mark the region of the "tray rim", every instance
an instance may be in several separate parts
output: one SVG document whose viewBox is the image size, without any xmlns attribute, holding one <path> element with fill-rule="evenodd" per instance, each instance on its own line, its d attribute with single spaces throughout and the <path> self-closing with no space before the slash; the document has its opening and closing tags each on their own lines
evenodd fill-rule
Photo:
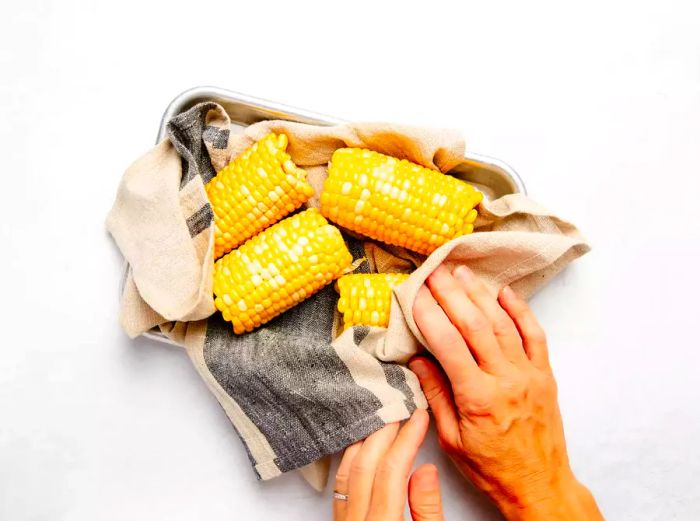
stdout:
<svg viewBox="0 0 700 521">
<path fill-rule="evenodd" d="M 161 118 L 156 140 L 156 144 L 160 143 L 165 137 L 167 125 L 170 119 L 191 106 L 194 100 L 204 101 L 206 99 L 225 98 L 234 102 L 242 103 L 269 111 L 278 115 L 280 119 L 327 126 L 347 123 L 347 121 L 327 115 L 249 95 L 231 90 L 213 86 L 196 86 L 180 93 L 168 104 Z M 515 169 L 505 162 L 499 159 L 470 151 L 465 151 L 465 160 L 483 164 L 502 171 L 510 178 L 516 189 L 515 193 L 527 194 L 527 189 L 522 179 Z M 182 347 L 179 343 L 173 341 L 159 331 L 146 331 L 139 336 Z M 125 259 L 118 296 L 121 298 L 128 273 L 129 264 Z"/>
<path fill-rule="evenodd" d="M 339 118 L 272 101 L 231 90 L 213 86 L 198 86 L 186 90 L 177 95 L 168 105 L 162 115 L 156 141 L 157 145 L 165 136 L 168 121 L 191 105 L 193 100 L 200 99 L 221 97 L 267 110 L 278 114 L 281 119 L 328 126 L 349 122 Z M 511 180 L 516 188 L 516 192 L 527 196 L 527 189 L 523 180 L 514 168 L 501 159 L 467 150 L 464 155 L 466 160 L 490 166 L 505 172 Z"/>
</svg>

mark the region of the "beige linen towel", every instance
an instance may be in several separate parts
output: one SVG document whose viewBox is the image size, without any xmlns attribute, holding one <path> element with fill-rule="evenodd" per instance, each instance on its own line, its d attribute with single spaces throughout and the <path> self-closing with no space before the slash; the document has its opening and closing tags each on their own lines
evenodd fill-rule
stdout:
<svg viewBox="0 0 700 521">
<path fill-rule="evenodd" d="M 521 194 L 483 203 L 476 233 L 449 242 L 427 257 L 347 236 L 349 246 L 355 258 L 366 258 L 359 271 L 415 270 L 409 279 L 395 290 L 389 329 L 356 327 L 337 335 L 336 296 L 331 286 L 252 333 L 237 337 L 214 309 L 211 289 L 212 255 L 212 213 L 203 187 L 228 161 L 270 131 L 287 134 L 291 159 L 308 171 L 311 184 L 319 194 L 333 150 L 346 146 L 368 148 L 447 172 L 464 158 L 464 144 L 457 132 L 379 123 L 350 124 L 327 127 L 268 120 L 247 127 L 242 134 L 233 134 L 225 110 L 215 103 L 203 103 L 176 117 L 168 124 L 168 138 L 127 168 L 106 225 L 130 265 L 124 285 L 120 320 L 126 332 L 132 337 L 156 327 L 170 339 L 185 347 L 195 366 L 228 415 L 244 443 L 256 473 L 263 480 L 297 468 L 318 488 L 327 480 L 327 456 L 389 423 L 407 418 L 415 408 L 427 406 L 415 376 L 403 365 L 420 347 L 421 338 L 410 313 L 417 289 L 438 263 L 467 264 L 494 289 L 508 283 L 528 297 L 565 266 L 590 249 L 574 226 L 552 215 Z M 307 204 L 317 207 L 317 195 Z"/>
</svg>

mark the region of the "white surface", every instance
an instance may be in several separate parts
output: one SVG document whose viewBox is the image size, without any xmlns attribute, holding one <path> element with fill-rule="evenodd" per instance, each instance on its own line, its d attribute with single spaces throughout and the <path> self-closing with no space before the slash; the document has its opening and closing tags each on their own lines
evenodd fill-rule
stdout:
<svg viewBox="0 0 700 521">
<path fill-rule="evenodd" d="M 471 149 L 507 160 L 523 175 L 532 196 L 577 223 L 595 245 L 592 253 L 579 261 L 532 301 L 549 334 L 573 464 L 581 479 L 590 486 L 610 520 L 700 519 L 700 403 L 698 322 L 700 211 L 700 33 L 695 2 L 550 2 L 422 2 L 419 6 L 324 2 L 312 8 L 301 3 L 244 3 L 166 2 L 158 9 L 149 2 L 105 4 L 14 0 L 0 7 L 0 143 L 3 183 L 0 193 L 0 309 L 4 324 L 0 352 L 0 520 L 123 520 L 255 519 L 328 520 L 330 494 L 316 495 L 295 474 L 264 485 L 255 482 L 244 452 L 226 417 L 179 349 L 144 341 L 129 342 L 115 321 L 120 258 L 102 227 L 124 167 L 152 145 L 161 113 L 170 99 L 188 86 L 213 84 L 348 119 L 388 120 L 461 128 Z M 420 459 L 440 464 L 450 519 L 498 519 L 498 514 L 458 479 L 430 439 Z"/>
</svg>

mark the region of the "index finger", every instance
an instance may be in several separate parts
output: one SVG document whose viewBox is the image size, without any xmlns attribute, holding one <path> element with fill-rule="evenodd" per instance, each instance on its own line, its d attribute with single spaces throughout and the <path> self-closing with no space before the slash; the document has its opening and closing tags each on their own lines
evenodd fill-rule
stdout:
<svg viewBox="0 0 700 521">
<path fill-rule="evenodd" d="M 417 409 L 401 429 L 392 446 L 386 454 L 377 470 L 372 493 L 372 501 L 367 520 L 380 520 L 399 519 L 403 511 L 407 498 L 407 482 L 419 448 L 425 437 L 428 428 L 429 416 L 425 410 Z"/>
<path fill-rule="evenodd" d="M 351 463 L 347 495 L 346 520 L 351 521 L 365 520 L 370 505 L 372 489 L 377 468 L 383 456 L 392 445 L 399 430 L 398 422 L 386 425 L 369 436 L 364 442 Z"/>
<path fill-rule="evenodd" d="M 441 365 L 450 381 L 453 385 L 476 373 L 480 370 L 462 335 L 452 323 L 426 286 L 422 285 L 419 289 L 413 308 L 413 314 L 416 324 L 428 343 L 429 348 Z"/>
</svg>

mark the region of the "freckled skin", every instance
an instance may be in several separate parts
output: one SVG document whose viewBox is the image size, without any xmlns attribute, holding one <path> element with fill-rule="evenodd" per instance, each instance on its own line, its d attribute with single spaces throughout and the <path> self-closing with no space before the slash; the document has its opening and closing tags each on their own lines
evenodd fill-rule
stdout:
<svg viewBox="0 0 700 521">
<path fill-rule="evenodd" d="M 549 364 L 545 337 L 528 306 L 507 287 L 496 297 L 469 271 L 439 267 L 418 292 L 412 313 L 436 361 L 423 356 L 415 357 L 409 365 L 418 377 L 434 416 L 440 444 L 462 473 L 493 500 L 508 520 L 539 521 L 595 521 L 603 519 L 591 494 L 575 478 L 568 461 L 555 381 Z M 400 431 L 396 424 L 388 425 L 345 451 L 336 475 L 333 515 L 335 521 L 401 521 L 407 500 L 413 521 L 444 521 L 437 468 L 425 464 L 411 474 L 412 465 L 427 428 L 427 413 L 418 409 Z"/>
<path fill-rule="evenodd" d="M 576 479 L 569 465 L 562 422 L 557 400 L 557 386 L 549 363 L 544 333 L 526 303 L 507 287 L 496 296 L 465 266 L 451 272 L 442 265 L 429 277 L 417 296 L 413 311 L 415 320 L 439 364 L 424 357 L 414 359 L 410 366 L 418 376 L 435 416 L 440 443 L 461 472 L 492 499 L 508 519 L 522 520 L 588 520 L 603 519 L 592 496 Z"/>
</svg>

